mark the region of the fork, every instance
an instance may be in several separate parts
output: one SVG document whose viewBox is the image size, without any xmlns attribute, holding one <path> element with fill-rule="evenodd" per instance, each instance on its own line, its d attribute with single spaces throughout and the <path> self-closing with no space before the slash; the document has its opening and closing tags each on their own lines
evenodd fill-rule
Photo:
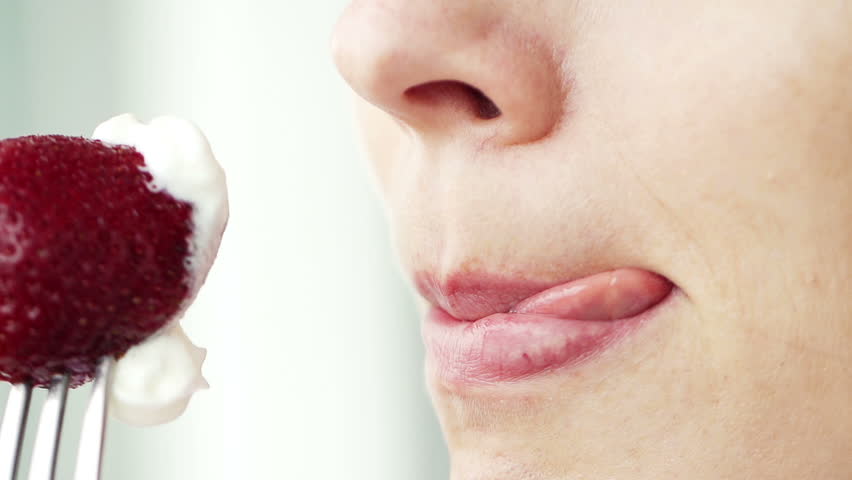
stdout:
<svg viewBox="0 0 852 480">
<path fill-rule="evenodd" d="M 107 408 L 107 394 L 114 363 L 112 356 L 101 360 L 98 366 L 89 403 L 84 414 L 74 480 L 96 480 L 100 478 L 101 462 L 105 432 Z M 29 480 L 53 480 L 70 378 L 68 374 L 55 376 L 51 381 L 46 399 L 42 410 L 31 457 Z M 32 384 L 22 383 L 12 385 L 0 428 L 0 480 L 16 480 L 17 472 L 32 393 Z"/>
</svg>

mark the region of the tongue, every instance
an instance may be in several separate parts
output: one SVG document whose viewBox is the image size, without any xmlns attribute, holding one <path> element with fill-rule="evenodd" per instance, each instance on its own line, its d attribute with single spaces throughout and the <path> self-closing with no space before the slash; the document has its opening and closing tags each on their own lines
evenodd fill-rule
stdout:
<svg viewBox="0 0 852 480">
<path fill-rule="evenodd" d="M 642 312 L 662 301 L 672 289 L 672 284 L 662 276 L 640 269 L 627 268 L 597 274 L 551 288 L 526 299 L 517 304 L 510 313 L 549 315 L 565 319 L 588 321 L 609 321 L 629 318 Z"/>
</svg>

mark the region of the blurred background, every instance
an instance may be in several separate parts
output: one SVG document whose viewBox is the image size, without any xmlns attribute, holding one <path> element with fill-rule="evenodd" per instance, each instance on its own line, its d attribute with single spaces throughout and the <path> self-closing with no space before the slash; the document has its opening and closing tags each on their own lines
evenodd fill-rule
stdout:
<svg viewBox="0 0 852 480">
<path fill-rule="evenodd" d="M 12 1 L 0 5 L 0 138 L 40 133 L 89 136 L 97 124 L 118 113 L 131 112 L 144 120 L 168 113 L 191 119 L 204 130 L 227 173 L 231 200 L 231 220 L 216 263 L 202 292 L 182 323 L 193 341 L 209 350 L 204 372 L 212 388 L 195 396 L 183 418 L 164 426 L 142 429 L 111 421 L 106 449 L 105 478 L 130 480 L 158 478 L 207 479 L 268 478 L 351 479 L 446 479 L 447 457 L 422 379 L 422 352 L 413 297 L 394 261 L 381 206 L 353 129 L 350 92 L 336 74 L 328 53 L 329 34 L 346 1 L 299 2 L 195 0 Z M 71 393 L 59 478 L 70 478 L 82 410 L 87 397 L 85 389 Z"/>
</svg>

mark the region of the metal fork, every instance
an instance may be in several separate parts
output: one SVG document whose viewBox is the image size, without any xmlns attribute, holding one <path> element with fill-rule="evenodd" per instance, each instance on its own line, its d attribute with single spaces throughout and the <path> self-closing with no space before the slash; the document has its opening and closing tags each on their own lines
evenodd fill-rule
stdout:
<svg viewBox="0 0 852 480">
<path fill-rule="evenodd" d="M 96 480 L 100 478 L 101 464 L 107 409 L 107 392 L 114 363 L 114 359 L 110 357 L 102 360 L 98 366 L 89 403 L 84 414 L 74 480 Z M 53 480 L 69 384 L 69 374 L 56 376 L 52 379 L 42 411 L 33 449 L 30 467 L 29 480 Z M 31 384 L 14 384 L 8 398 L 0 430 L 0 480 L 16 480 L 32 392 Z"/>
</svg>

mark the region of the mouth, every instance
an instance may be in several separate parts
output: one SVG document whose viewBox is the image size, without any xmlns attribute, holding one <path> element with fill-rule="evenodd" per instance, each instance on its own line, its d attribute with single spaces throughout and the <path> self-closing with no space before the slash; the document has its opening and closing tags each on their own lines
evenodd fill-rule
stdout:
<svg viewBox="0 0 852 480">
<path fill-rule="evenodd" d="M 574 366 L 603 352 L 646 322 L 674 290 L 673 284 L 663 276 L 642 269 L 624 268 L 599 273 L 559 284 L 505 278 L 473 273 L 457 274 L 441 284 L 425 272 L 416 276 L 416 285 L 421 294 L 432 305 L 423 324 L 422 330 L 430 371 L 446 382 L 457 384 L 482 384 L 518 381 Z"/>
</svg>

